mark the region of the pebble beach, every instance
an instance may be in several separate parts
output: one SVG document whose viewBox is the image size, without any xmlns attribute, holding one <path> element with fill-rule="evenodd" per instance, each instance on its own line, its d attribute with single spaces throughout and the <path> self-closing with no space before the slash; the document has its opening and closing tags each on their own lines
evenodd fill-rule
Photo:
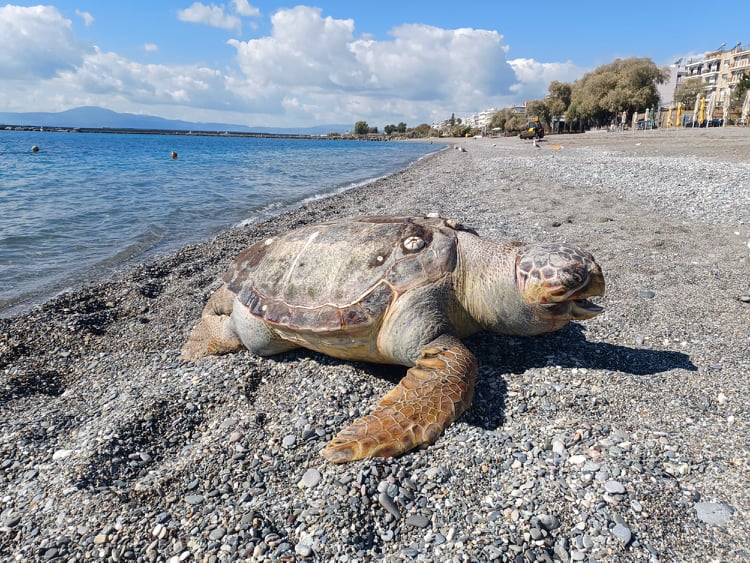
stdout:
<svg viewBox="0 0 750 563">
<path fill-rule="evenodd" d="M 518 561 L 750 561 L 750 165 L 750 129 L 728 128 L 547 136 L 536 144 L 516 138 L 461 139 L 401 172 L 170 254 L 58 297 L 33 310 L 0 322 L 0 559 L 4 561 Z M 250 243 L 308 223 L 364 214 L 424 215 L 432 213 L 458 220 L 490 239 L 575 243 L 593 252 L 607 279 L 604 314 L 533 339 L 480 333 L 466 340 L 480 366 L 473 406 L 430 447 L 395 458 L 331 465 L 319 453 L 340 428 L 368 411 L 403 375 L 406 369 L 342 361 L 302 350 L 266 359 L 242 352 L 193 362 L 180 360 L 180 350 L 231 260 Z"/>
</svg>

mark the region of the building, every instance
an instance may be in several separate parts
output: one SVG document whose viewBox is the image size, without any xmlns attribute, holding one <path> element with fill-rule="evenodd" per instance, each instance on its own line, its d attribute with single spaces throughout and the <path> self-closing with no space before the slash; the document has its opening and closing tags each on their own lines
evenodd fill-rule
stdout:
<svg viewBox="0 0 750 563">
<path fill-rule="evenodd" d="M 741 79 L 744 72 L 750 70 L 750 47 L 738 43 L 731 49 L 727 50 L 722 48 L 716 51 L 708 52 L 703 56 L 688 60 L 682 67 L 675 65 L 674 74 L 674 88 L 670 91 L 673 98 L 675 88 L 685 80 L 697 78 L 701 80 L 706 102 L 706 120 L 723 119 L 727 117 L 725 110 L 728 106 L 732 90 Z M 662 98 L 662 104 L 667 105 L 673 101 Z"/>
<path fill-rule="evenodd" d="M 685 64 L 681 58 L 668 67 L 669 75 L 667 82 L 665 84 L 657 85 L 657 87 L 660 97 L 660 104 L 663 106 L 668 106 L 674 104 L 674 93 L 677 87 L 684 79 L 687 72 Z"/>
<path fill-rule="evenodd" d="M 465 124 L 469 125 L 474 128 L 480 129 L 487 126 L 491 123 L 493 116 L 499 111 L 495 108 L 489 108 L 484 110 L 477 114 L 467 117 L 464 121 Z"/>
</svg>

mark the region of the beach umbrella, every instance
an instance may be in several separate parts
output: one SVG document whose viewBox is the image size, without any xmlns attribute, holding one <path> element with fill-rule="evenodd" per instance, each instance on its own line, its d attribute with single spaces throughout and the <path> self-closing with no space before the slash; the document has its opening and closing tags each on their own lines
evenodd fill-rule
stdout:
<svg viewBox="0 0 750 563">
<path fill-rule="evenodd" d="M 711 92 L 708 105 L 708 110 L 706 114 L 706 118 L 709 122 L 713 119 L 713 115 L 716 105 L 716 92 Z"/>
<path fill-rule="evenodd" d="M 668 108 L 667 123 L 667 128 L 668 128 L 672 126 L 672 113 L 674 108 L 673 107 L 673 103 L 670 103 L 669 110 Z"/>
<path fill-rule="evenodd" d="M 695 103 L 693 111 L 692 120 L 693 126 L 694 126 L 697 118 L 702 98 L 701 93 L 697 94 Z"/>
<path fill-rule="evenodd" d="M 683 106 L 682 102 L 678 102 L 677 108 L 676 121 L 676 126 L 680 128 L 682 121 L 681 123 L 682 116 Z"/>
</svg>

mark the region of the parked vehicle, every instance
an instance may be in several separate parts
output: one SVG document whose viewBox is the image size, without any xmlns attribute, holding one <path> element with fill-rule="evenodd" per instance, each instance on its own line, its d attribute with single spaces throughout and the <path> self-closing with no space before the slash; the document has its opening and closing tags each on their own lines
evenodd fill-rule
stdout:
<svg viewBox="0 0 750 563">
<path fill-rule="evenodd" d="M 535 120 L 527 123 L 525 130 L 520 133 L 519 137 L 522 139 L 534 139 L 532 138 L 540 139 L 544 137 L 544 131 L 543 127 L 539 121 Z"/>
</svg>

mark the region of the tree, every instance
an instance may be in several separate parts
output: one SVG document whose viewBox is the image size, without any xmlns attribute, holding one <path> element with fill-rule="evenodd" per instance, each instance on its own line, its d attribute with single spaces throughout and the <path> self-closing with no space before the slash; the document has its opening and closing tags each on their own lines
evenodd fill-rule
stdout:
<svg viewBox="0 0 750 563">
<path fill-rule="evenodd" d="M 570 105 L 572 86 L 570 83 L 564 83 L 557 81 L 552 81 L 549 86 L 548 90 L 548 94 L 545 101 L 551 118 L 558 117 L 562 117 L 565 113 Z"/>
<path fill-rule="evenodd" d="M 386 135 L 391 135 L 394 133 L 398 133 L 402 134 L 406 133 L 407 129 L 406 123 L 401 122 L 397 125 L 391 124 L 384 126 L 383 130 Z"/>
<path fill-rule="evenodd" d="M 516 114 L 513 108 L 509 107 L 501 110 L 494 115 L 491 121 L 490 126 L 491 129 L 495 129 L 500 128 L 505 134 L 509 134 L 519 132 L 524 128 L 527 121 L 526 117 L 521 114 Z"/>
<path fill-rule="evenodd" d="M 432 134 L 433 130 L 429 124 L 423 123 L 408 131 L 407 133 L 409 137 L 414 138 L 424 138 L 428 137 Z"/>
<path fill-rule="evenodd" d="M 354 132 L 358 135 L 366 135 L 369 131 L 369 127 L 366 121 L 357 121 L 354 126 Z"/>
<path fill-rule="evenodd" d="M 674 92 L 674 104 L 682 102 L 683 106 L 693 107 L 698 95 L 703 93 L 702 81 L 700 77 L 695 77 L 682 81 L 676 88 Z"/>
<path fill-rule="evenodd" d="M 658 85 L 666 82 L 668 78 L 668 70 L 657 66 L 651 59 L 634 57 L 627 59 L 618 59 L 611 63 L 601 66 L 574 82 L 571 92 L 569 110 L 569 118 L 579 118 L 607 124 L 617 114 L 623 111 L 630 113 L 657 105 L 659 101 Z"/>
<path fill-rule="evenodd" d="M 744 102 L 747 90 L 750 90 L 750 71 L 745 71 L 740 79 L 732 90 L 730 98 L 730 109 L 741 108 Z"/>
</svg>

